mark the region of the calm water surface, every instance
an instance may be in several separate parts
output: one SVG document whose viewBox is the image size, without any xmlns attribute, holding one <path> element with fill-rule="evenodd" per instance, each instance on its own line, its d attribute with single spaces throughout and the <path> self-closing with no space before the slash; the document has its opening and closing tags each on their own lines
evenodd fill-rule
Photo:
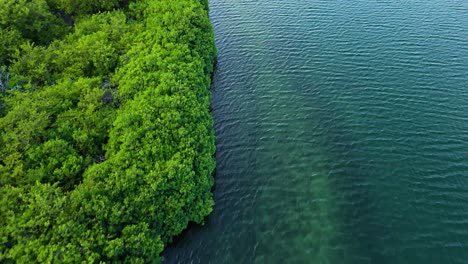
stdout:
<svg viewBox="0 0 468 264">
<path fill-rule="evenodd" d="M 168 248 L 165 254 L 166 263 L 393 263 L 468 263 L 468 0 L 354 1 L 323 0 L 319 1 L 293 0 L 211 0 L 211 15 L 219 51 L 218 66 L 214 79 L 212 104 L 217 140 L 217 163 L 214 211 L 204 226 L 192 226 Z"/>
</svg>

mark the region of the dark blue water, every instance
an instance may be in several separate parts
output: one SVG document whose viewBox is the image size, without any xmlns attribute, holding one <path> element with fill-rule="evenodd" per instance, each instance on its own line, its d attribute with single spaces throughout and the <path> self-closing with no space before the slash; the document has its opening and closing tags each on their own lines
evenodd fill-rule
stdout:
<svg viewBox="0 0 468 264">
<path fill-rule="evenodd" d="M 212 104 L 217 140 L 217 162 L 214 211 L 204 226 L 192 226 L 165 251 L 165 263 L 468 263 L 468 4 L 467 0 L 359 1 L 251 0 L 239 1 L 211 0 L 211 15 L 219 51 L 218 66 L 214 78 Z"/>
</svg>

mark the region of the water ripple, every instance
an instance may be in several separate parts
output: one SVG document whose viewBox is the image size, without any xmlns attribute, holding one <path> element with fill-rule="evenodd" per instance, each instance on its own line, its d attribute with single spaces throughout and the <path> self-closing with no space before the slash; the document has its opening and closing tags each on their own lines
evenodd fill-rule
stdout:
<svg viewBox="0 0 468 264">
<path fill-rule="evenodd" d="M 468 112 L 468 2 L 462 0 L 408 1 L 304 1 L 254 0 L 232 1 L 211 0 L 211 15 L 219 51 L 218 68 L 214 77 L 212 104 L 217 142 L 217 167 L 214 193 L 216 205 L 205 226 L 191 226 L 165 253 L 166 263 L 443 263 L 468 263 Z"/>
</svg>

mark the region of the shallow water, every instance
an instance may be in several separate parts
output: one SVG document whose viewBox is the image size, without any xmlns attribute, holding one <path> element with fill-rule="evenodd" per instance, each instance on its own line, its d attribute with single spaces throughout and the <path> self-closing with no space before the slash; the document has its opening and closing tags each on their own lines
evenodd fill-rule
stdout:
<svg viewBox="0 0 468 264">
<path fill-rule="evenodd" d="M 217 70 L 214 77 L 212 104 L 217 140 L 217 162 L 214 211 L 204 226 L 192 226 L 167 249 L 164 255 L 167 263 L 442 263 L 468 263 L 468 2 L 463 0 L 359 1 L 249 0 L 239 1 L 211 0 L 211 12 L 219 53 Z"/>
</svg>

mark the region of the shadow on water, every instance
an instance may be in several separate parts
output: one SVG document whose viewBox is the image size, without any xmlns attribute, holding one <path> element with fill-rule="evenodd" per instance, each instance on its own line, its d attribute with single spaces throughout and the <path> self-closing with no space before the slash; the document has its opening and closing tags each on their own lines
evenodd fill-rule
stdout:
<svg viewBox="0 0 468 264">
<path fill-rule="evenodd" d="M 253 222 L 243 221 L 253 214 L 253 206 L 255 189 L 258 185 L 254 176 L 257 164 L 256 157 L 259 142 L 257 137 L 258 127 L 257 107 L 251 89 L 255 80 L 248 75 L 256 71 L 255 63 L 243 53 L 237 53 L 235 48 L 225 52 L 223 40 L 217 39 L 219 52 L 214 73 L 212 77 L 212 98 L 210 108 L 213 116 L 216 141 L 216 166 L 214 174 L 215 180 L 212 191 L 215 204 L 212 213 L 207 217 L 204 225 L 189 223 L 188 227 L 168 245 L 163 253 L 164 263 L 224 263 L 226 259 L 243 262 L 242 256 L 248 256 L 252 259 L 253 249 L 244 241 L 254 241 L 254 233 L 248 231 L 253 229 Z M 234 75 L 230 74 L 231 62 L 237 60 L 243 61 L 242 69 Z M 241 98 L 236 98 L 238 94 L 242 94 Z"/>
</svg>

